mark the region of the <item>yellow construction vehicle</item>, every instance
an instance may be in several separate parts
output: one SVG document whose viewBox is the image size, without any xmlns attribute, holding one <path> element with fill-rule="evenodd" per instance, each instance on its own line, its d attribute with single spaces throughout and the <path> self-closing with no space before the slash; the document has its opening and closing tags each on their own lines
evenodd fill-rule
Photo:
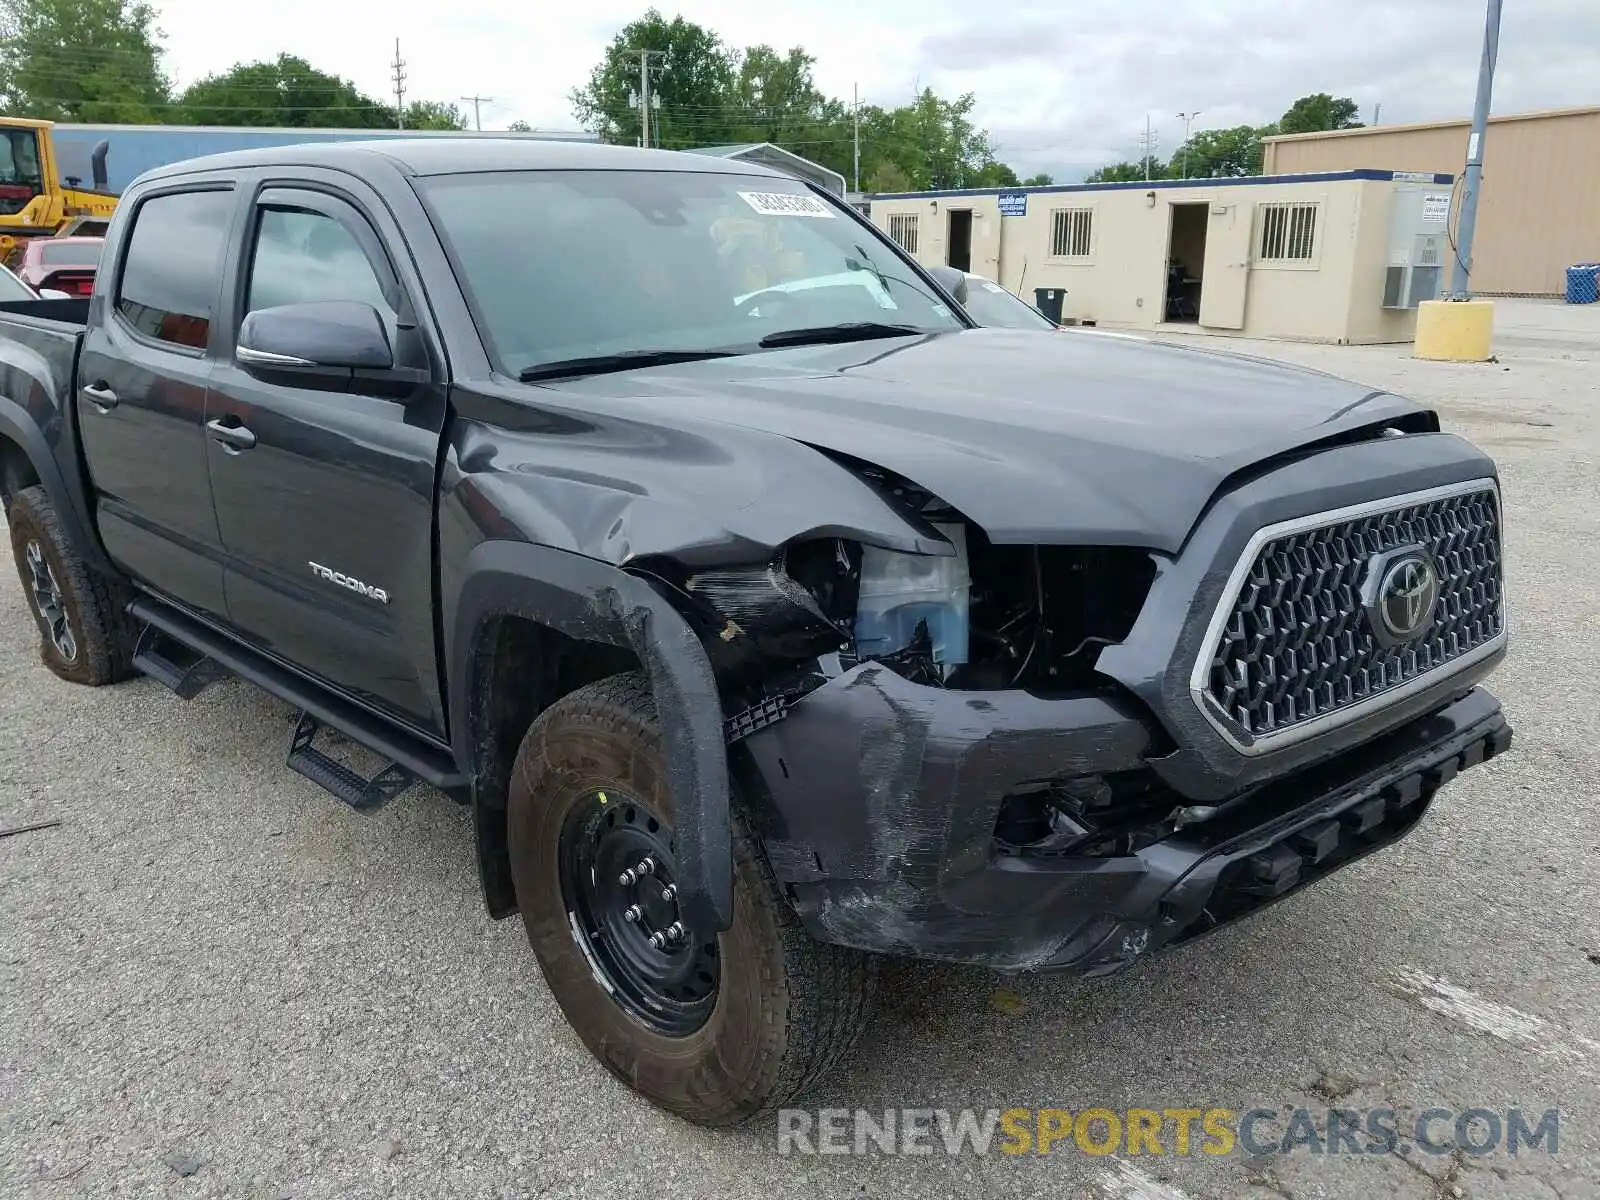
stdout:
<svg viewBox="0 0 1600 1200">
<path fill-rule="evenodd" d="M 78 179 L 60 180 L 51 132 L 53 122 L 0 116 L 0 259 L 6 258 L 22 239 L 71 232 L 83 237 L 103 234 L 115 209 L 118 197 L 106 189 L 106 142 L 100 142 L 91 154 L 92 187 L 78 188 Z"/>
</svg>

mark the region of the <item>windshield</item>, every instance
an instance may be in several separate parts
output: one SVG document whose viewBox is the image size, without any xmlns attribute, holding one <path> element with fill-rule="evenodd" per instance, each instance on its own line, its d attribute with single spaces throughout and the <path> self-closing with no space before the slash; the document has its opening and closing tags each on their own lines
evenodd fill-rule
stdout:
<svg viewBox="0 0 1600 1200">
<path fill-rule="evenodd" d="M 980 325 L 999 328 L 1033 330 L 1055 330 L 1057 326 L 1032 307 L 997 283 L 977 277 L 968 276 L 967 300 L 964 306 L 969 316 Z"/>
<path fill-rule="evenodd" d="M 798 181 L 715 173 L 595 171 L 464 174 L 426 179 L 420 184 L 500 369 L 516 375 L 549 364 L 616 354 L 754 352 L 773 334 L 847 326 L 866 336 L 948 332 L 965 326 L 878 234 L 808 192 Z"/>
<path fill-rule="evenodd" d="M 0 183 L 25 184 L 37 189 L 42 181 L 38 154 L 36 130 L 15 128 L 0 131 Z"/>
<path fill-rule="evenodd" d="M 71 242 L 46 242 L 40 249 L 40 262 L 52 266 L 74 266 L 93 267 L 97 265 L 102 243 L 98 241 L 73 241 Z"/>
</svg>

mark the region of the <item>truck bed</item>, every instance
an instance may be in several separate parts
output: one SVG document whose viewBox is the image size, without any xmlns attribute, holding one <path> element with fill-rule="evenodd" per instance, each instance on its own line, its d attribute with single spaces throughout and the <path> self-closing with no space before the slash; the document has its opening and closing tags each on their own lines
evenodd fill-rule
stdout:
<svg viewBox="0 0 1600 1200">
<path fill-rule="evenodd" d="M 46 299 L 0 302 L 0 319 L 10 330 L 11 322 L 5 318 L 14 317 L 26 318 L 24 323 L 54 329 L 72 328 L 81 333 L 86 326 L 90 300 L 86 297 L 66 299 Z"/>
<path fill-rule="evenodd" d="M 71 410 L 77 361 L 85 333 L 88 299 L 18 301 L 0 303 L 0 433 L 25 450 L 35 466 L 46 461 L 58 470 L 64 463 L 70 467 L 66 478 L 77 479 L 75 422 Z M 0 494 L 9 495 L 23 476 L 23 460 L 14 457 L 2 465 L 7 473 L 0 480 Z M 86 514 L 80 489 L 67 486 L 66 479 L 56 475 L 56 482 L 71 499 L 74 515 L 80 519 Z"/>
</svg>

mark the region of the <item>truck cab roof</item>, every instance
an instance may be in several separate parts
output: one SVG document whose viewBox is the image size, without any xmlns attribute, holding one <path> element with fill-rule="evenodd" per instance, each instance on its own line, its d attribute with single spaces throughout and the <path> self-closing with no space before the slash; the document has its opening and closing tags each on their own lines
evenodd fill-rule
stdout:
<svg viewBox="0 0 1600 1200">
<path fill-rule="evenodd" d="M 280 166 L 317 166 L 354 171 L 381 158 L 405 175 L 426 176 L 498 171 L 599 170 L 704 173 L 786 178 L 772 169 L 756 164 L 682 152 L 585 143 L 541 142 L 515 138 L 496 139 L 392 138 L 257 148 L 195 158 L 151 170 L 135 181 L 135 186 L 151 180 L 211 171 Z"/>
</svg>

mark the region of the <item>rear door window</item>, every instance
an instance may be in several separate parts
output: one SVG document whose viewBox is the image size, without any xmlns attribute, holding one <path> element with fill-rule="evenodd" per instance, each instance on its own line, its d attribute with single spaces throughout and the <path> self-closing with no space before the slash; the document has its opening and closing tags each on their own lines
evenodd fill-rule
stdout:
<svg viewBox="0 0 1600 1200">
<path fill-rule="evenodd" d="M 235 199 L 230 190 L 206 190 L 156 195 L 142 202 L 135 217 L 115 300 L 118 313 L 136 331 L 146 337 L 177 346 L 204 349 L 220 294 L 224 252 Z"/>
</svg>

